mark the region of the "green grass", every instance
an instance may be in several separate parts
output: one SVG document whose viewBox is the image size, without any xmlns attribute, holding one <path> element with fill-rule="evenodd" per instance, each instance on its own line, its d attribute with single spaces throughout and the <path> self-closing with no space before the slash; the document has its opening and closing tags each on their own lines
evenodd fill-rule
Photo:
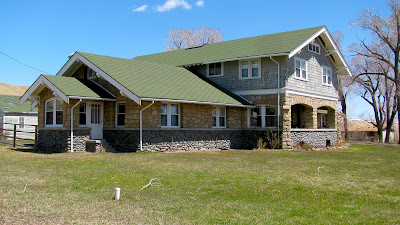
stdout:
<svg viewBox="0 0 400 225">
<path fill-rule="evenodd" d="M 107 153 L 101 154 L 79 153 L 41 154 L 11 150 L 9 146 L 0 145 L 0 224 L 54 224 L 58 223 L 97 224 L 285 224 L 380 224 L 400 224 L 400 149 L 392 147 L 354 146 L 348 149 L 311 152 L 263 151 L 234 151 L 200 152 L 167 154 L 163 153 Z M 163 186 L 153 187 L 139 191 L 152 178 L 159 178 Z M 119 201 L 112 200 L 116 186 L 121 188 L 121 197 Z M 22 192 L 27 183 L 26 191 Z"/>
</svg>

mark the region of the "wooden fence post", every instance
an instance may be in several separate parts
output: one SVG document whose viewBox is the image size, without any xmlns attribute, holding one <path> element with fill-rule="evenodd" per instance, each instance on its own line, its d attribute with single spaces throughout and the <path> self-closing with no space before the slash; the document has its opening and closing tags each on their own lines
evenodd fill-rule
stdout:
<svg viewBox="0 0 400 225">
<path fill-rule="evenodd" d="M 14 124 L 14 131 L 13 131 L 14 133 L 14 137 L 13 140 L 14 138 L 13 143 L 13 147 L 16 147 L 16 140 L 17 126 L 18 125 Z"/>
</svg>

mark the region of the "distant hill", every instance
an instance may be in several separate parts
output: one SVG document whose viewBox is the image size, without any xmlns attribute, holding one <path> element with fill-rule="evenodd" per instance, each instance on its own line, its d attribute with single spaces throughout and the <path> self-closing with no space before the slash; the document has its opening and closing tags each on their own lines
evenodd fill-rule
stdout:
<svg viewBox="0 0 400 225">
<path fill-rule="evenodd" d="M 24 86 L 12 85 L 0 82 L 0 95 L 7 95 L 18 96 L 22 96 L 29 87 L 30 86 Z"/>
</svg>

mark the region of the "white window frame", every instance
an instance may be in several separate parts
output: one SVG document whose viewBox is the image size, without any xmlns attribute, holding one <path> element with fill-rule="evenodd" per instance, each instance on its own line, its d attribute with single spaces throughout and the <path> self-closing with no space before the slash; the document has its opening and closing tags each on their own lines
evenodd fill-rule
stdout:
<svg viewBox="0 0 400 225">
<path fill-rule="evenodd" d="M 329 67 L 322 66 L 322 81 L 321 81 L 323 85 L 328 86 L 332 86 L 332 69 Z M 324 70 L 329 71 L 330 71 L 330 84 L 328 81 L 329 76 L 326 76 L 326 81 L 328 82 L 324 82 Z"/>
<path fill-rule="evenodd" d="M 122 102 L 123 101 L 119 102 L 116 102 L 115 109 L 115 127 L 125 127 L 126 123 L 125 125 L 125 121 L 124 120 L 124 125 L 118 125 L 118 115 L 121 114 L 125 114 L 125 120 L 126 118 L 126 112 L 127 106 L 126 102 Z M 125 113 L 121 113 L 118 111 L 118 107 L 120 104 L 124 104 L 125 106 Z"/>
<path fill-rule="evenodd" d="M 212 112 L 212 116 L 213 118 L 216 117 L 216 126 L 212 126 L 212 128 L 226 128 L 227 126 L 226 121 L 227 123 L 227 120 L 226 107 L 222 106 L 214 106 L 212 110 L 213 113 L 215 108 L 216 115 L 215 113 L 215 116 Z M 223 117 L 224 122 L 224 126 L 223 126 L 218 125 L 220 124 L 220 118 Z M 224 114 L 222 117 L 220 114 L 220 110 L 223 109 L 224 113 Z"/>
<path fill-rule="evenodd" d="M 266 108 L 268 107 L 275 108 L 275 112 L 276 114 L 273 116 L 275 116 L 277 120 L 278 118 L 277 116 L 277 107 L 272 105 L 257 105 L 255 106 L 260 108 L 261 123 L 261 127 L 251 126 L 251 117 L 252 117 L 251 113 L 251 109 L 249 107 L 248 114 L 248 127 L 251 128 L 277 128 L 277 123 L 276 121 L 276 126 L 271 127 L 267 127 L 266 124 L 266 118 L 267 116 L 271 116 L 272 118 L 272 115 L 266 115 Z"/>
<path fill-rule="evenodd" d="M 215 63 L 213 63 L 207 64 L 207 72 L 206 70 L 207 77 L 217 77 L 224 76 L 224 63 L 222 62 L 217 62 L 217 63 L 221 63 L 221 74 L 215 75 L 210 75 L 209 73 L 209 69 L 210 65 L 215 64 L 217 64 Z"/>
<path fill-rule="evenodd" d="M 57 101 L 59 101 L 63 102 L 64 101 L 56 97 L 54 97 L 45 101 L 45 122 L 44 120 L 45 127 L 61 127 L 63 126 L 64 116 L 63 107 L 61 110 L 57 110 Z M 50 112 L 47 109 L 47 103 L 52 101 L 53 107 L 52 113 L 53 117 L 53 123 L 51 124 L 47 124 L 47 112 Z M 61 124 L 57 124 L 56 121 L 57 121 L 56 116 L 56 112 L 58 111 L 62 111 L 63 113 L 63 117 L 62 122 Z"/>
<path fill-rule="evenodd" d="M 164 126 L 161 124 L 162 129 L 163 128 L 180 128 L 181 121 L 180 114 L 181 116 L 180 109 L 180 104 L 178 103 L 174 103 L 162 102 L 160 108 L 163 105 L 167 105 L 167 114 L 164 114 L 160 113 L 160 118 L 161 120 L 161 115 L 167 115 L 167 124 L 168 125 Z M 172 119 L 171 109 L 171 105 L 177 105 L 178 109 L 178 125 L 176 126 L 172 126 L 171 123 Z"/>
<path fill-rule="evenodd" d="M 294 78 L 297 79 L 305 81 L 309 80 L 308 79 L 308 71 L 307 67 L 308 69 L 307 61 L 303 59 L 295 57 L 294 60 Z M 305 63 L 305 66 L 306 78 L 303 78 L 302 75 L 302 71 L 303 71 L 300 65 L 300 77 L 297 77 L 297 72 L 296 74 L 297 66 L 297 61 L 299 61 L 301 63 Z"/>
<path fill-rule="evenodd" d="M 319 45 L 315 43 L 310 43 L 307 45 L 307 49 L 311 52 L 318 54 L 320 54 L 321 49 L 320 45 Z M 317 49 L 318 47 L 318 51 L 315 50 L 314 52 L 314 48 Z M 310 45 L 312 49 L 310 51 Z"/>
<path fill-rule="evenodd" d="M 320 127 L 322 128 L 326 128 L 326 114 L 321 114 L 320 117 Z"/>
<path fill-rule="evenodd" d="M 19 117 L 19 128 L 24 129 L 25 127 L 25 117 Z"/>
<path fill-rule="evenodd" d="M 239 79 L 257 79 L 261 78 L 261 58 L 254 58 L 256 59 L 251 59 L 241 60 L 237 61 L 239 62 Z M 258 76 L 254 77 L 252 75 L 252 61 L 258 61 Z M 248 77 L 243 77 L 242 74 L 242 62 L 244 62 L 247 61 L 248 67 Z"/>
<path fill-rule="evenodd" d="M 79 106 L 79 127 L 87 127 L 88 125 L 88 114 L 87 110 L 88 112 L 87 108 L 88 104 L 87 102 L 81 102 Z M 80 111 L 81 104 L 84 104 L 85 113 L 84 111 L 85 117 L 85 124 L 80 124 L 80 118 L 82 113 Z"/>
<path fill-rule="evenodd" d="M 97 73 L 93 70 L 91 68 L 87 67 L 87 79 L 92 80 L 95 78 L 96 78 Z"/>
</svg>

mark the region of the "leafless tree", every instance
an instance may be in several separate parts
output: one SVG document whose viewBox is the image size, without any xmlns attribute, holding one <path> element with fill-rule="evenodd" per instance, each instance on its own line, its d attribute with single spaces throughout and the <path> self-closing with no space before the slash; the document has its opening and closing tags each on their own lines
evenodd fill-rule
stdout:
<svg viewBox="0 0 400 225">
<path fill-rule="evenodd" d="M 208 27 L 202 26 L 197 31 L 192 28 L 184 29 L 173 29 L 168 32 L 168 36 L 165 40 L 165 48 L 167 51 L 185 48 L 190 48 L 223 41 L 223 35 L 220 29 L 212 29 Z"/>
<path fill-rule="evenodd" d="M 349 95 L 354 92 L 353 89 L 354 84 L 353 80 L 350 76 L 344 75 L 338 75 L 337 80 L 338 78 L 338 93 L 341 106 L 341 110 L 343 114 L 344 121 L 345 137 L 346 141 L 348 138 L 348 129 L 347 110 L 347 105 L 346 101 Z M 342 50 L 342 45 L 341 45 L 344 38 L 343 32 L 339 31 L 335 31 L 332 35 L 333 38 L 337 47 L 341 50 Z"/>
<path fill-rule="evenodd" d="M 383 132 L 385 124 L 387 121 L 387 116 L 385 108 L 387 101 L 386 93 L 385 80 L 383 76 L 379 76 L 378 74 L 383 72 L 384 67 L 380 65 L 378 60 L 359 55 L 352 59 L 352 63 L 355 67 L 353 69 L 357 74 L 353 80 L 359 85 L 359 94 L 367 103 L 371 105 L 374 111 L 374 116 L 375 122 L 371 123 L 378 129 L 378 138 L 379 142 L 383 142 Z"/>
<path fill-rule="evenodd" d="M 395 91 L 393 104 L 396 104 L 396 112 L 400 110 L 400 101 L 398 100 L 400 88 L 399 70 L 400 50 L 400 2 L 397 0 L 389 0 L 388 5 L 391 12 L 390 16 L 386 18 L 375 12 L 371 12 L 370 10 L 364 10 L 360 12 L 358 18 L 351 22 L 357 27 L 372 34 L 372 40 L 369 41 L 365 40 L 360 40 L 361 44 L 361 48 L 356 48 L 352 50 L 359 56 L 362 56 L 372 60 L 380 61 L 382 66 L 387 66 L 391 71 L 385 74 L 383 71 L 375 75 L 387 77 L 385 82 L 389 80 L 393 82 Z M 400 114 L 398 114 L 398 119 L 400 122 Z M 400 132 L 398 134 L 400 138 Z M 388 122 L 390 122 L 389 118 Z"/>
</svg>

